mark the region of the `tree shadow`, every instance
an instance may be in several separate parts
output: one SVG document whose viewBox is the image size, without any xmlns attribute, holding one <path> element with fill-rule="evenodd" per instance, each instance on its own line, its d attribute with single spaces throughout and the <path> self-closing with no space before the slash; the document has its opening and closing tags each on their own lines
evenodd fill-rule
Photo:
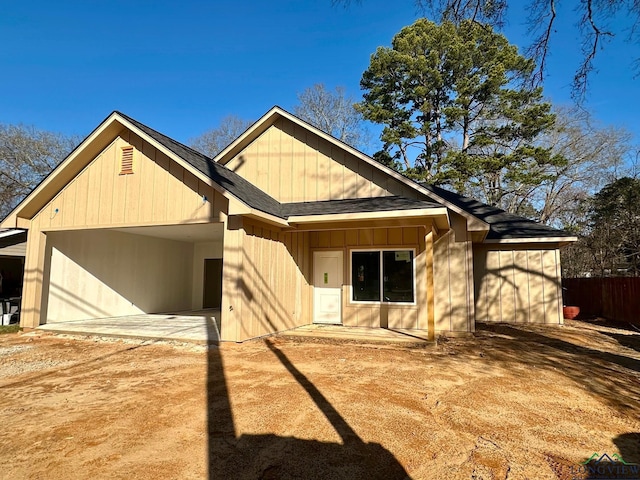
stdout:
<svg viewBox="0 0 640 480">
<path fill-rule="evenodd" d="M 620 345 L 634 350 L 640 353 L 640 335 L 629 334 L 629 335 L 615 333 L 611 332 L 603 331 L 602 333 L 615 339 Z"/>
<path fill-rule="evenodd" d="M 640 359 L 633 356 L 608 352 L 555 337 L 552 332 L 545 332 L 545 326 L 514 326 L 503 324 L 495 324 L 477 323 L 477 333 L 491 337 L 495 347 L 483 353 L 489 360 L 505 364 L 526 363 L 537 367 L 556 370 L 608 403 L 622 413 L 636 415 L 640 414 L 640 383 L 638 379 L 640 372 Z"/>
<path fill-rule="evenodd" d="M 634 432 L 618 435 L 613 441 L 617 447 L 621 457 L 625 462 L 638 464 L 640 467 L 640 432 Z M 636 476 L 640 479 L 640 473 Z"/>
<path fill-rule="evenodd" d="M 219 348 L 212 346 L 208 354 L 208 375 L 207 384 L 208 406 L 208 462 L 210 479 L 292 479 L 315 478 L 338 479 L 406 479 L 410 477 L 394 456 L 380 444 L 364 442 L 313 383 L 270 341 L 266 340 L 266 344 L 283 366 L 305 390 L 342 439 L 342 443 L 335 443 L 281 436 L 273 434 L 259 435 L 244 434 L 236 431 L 226 381 L 224 361 Z M 213 333 L 214 325 L 209 325 Z"/>
</svg>

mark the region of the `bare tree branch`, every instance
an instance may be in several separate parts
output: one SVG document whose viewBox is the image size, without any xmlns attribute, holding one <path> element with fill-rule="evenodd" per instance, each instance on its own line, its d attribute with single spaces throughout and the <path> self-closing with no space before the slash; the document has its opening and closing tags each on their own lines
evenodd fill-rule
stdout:
<svg viewBox="0 0 640 480">
<path fill-rule="evenodd" d="M 613 37 L 613 33 L 602 29 L 597 25 L 594 16 L 593 0 L 586 0 L 586 10 L 582 18 L 581 26 L 583 31 L 588 27 L 591 29 L 586 33 L 582 44 L 583 60 L 574 77 L 572 96 L 579 104 L 583 102 L 587 91 L 589 73 L 593 70 L 593 60 L 595 59 L 602 36 Z"/>
<path fill-rule="evenodd" d="M 579 104 L 584 101 L 588 88 L 588 79 L 594 68 L 594 61 L 603 46 L 604 40 L 622 32 L 626 27 L 608 29 L 603 26 L 607 20 L 623 18 L 632 25 L 628 28 L 627 42 L 636 42 L 640 37 L 640 0 L 579 0 L 576 7 L 580 20 L 579 27 L 582 37 L 581 50 L 582 58 L 576 70 L 573 80 L 573 98 Z M 420 15 L 439 21 L 448 20 L 459 25 L 463 20 L 471 20 L 476 23 L 490 25 L 498 29 L 503 29 L 509 6 L 516 4 L 514 0 L 415 0 L 415 4 Z M 564 13 L 557 10 L 560 2 L 556 0 L 530 0 L 529 7 L 528 33 L 532 36 L 531 43 L 526 50 L 527 54 L 536 60 L 538 67 L 534 72 L 530 80 L 530 85 L 540 85 L 546 73 L 548 65 L 547 61 L 551 44 L 559 18 Z M 637 77 L 640 76 L 640 58 L 631 63 Z M 333 5 L 350 5 L 351 0 L 332 0 Z M 352 0 L 357 3 L 366 3 L 359 0 Z"/>
<path fill-rule="evenodd" d="M 217 127 L 209 130 L 190 140 L 190 146 L 196 150 L 210 157 L 214 157 L 244 132 L 253 122 L 242 119 L 234 115 L 230 115 L 223 118 Z"/>
</svg>

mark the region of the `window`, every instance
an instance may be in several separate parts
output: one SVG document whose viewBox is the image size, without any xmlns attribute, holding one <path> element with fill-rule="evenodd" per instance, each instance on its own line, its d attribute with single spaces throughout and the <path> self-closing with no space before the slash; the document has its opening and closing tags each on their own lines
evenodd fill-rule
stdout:
<svg viewBox="0 0 640 480">
<path fill-rule="evenodd" d="M 384 250 L 382 251 L 351 251 L 352 285 L 352 300 L 356 302 L 414 303 L 414 268 L 413 264 L 414 250 Z"/>
<path fill-rule="evenodd" d="M 133 158 L 134 150 L 132 146 L 122 147 L 121 156 L 121 164 L 120 175 L 133 174 Z"/>
<path fill-rule="evenodd" d="M 352 275 L 353 301 L 380 301 L 380 252 L 352 252 Z"/>
</svg>

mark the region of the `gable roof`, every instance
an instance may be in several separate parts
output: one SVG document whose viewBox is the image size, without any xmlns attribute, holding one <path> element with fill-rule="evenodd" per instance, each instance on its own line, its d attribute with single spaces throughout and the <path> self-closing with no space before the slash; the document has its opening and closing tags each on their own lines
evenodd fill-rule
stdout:
<svg viewBox="0 0 640 480">
<path fill-rule="evenodd" d="M 457 205 L 489 224 L 490 228 L 485 240 L 489 242 L 494 242 L 502 240 L 512 240 L 537 238 L 544 239 L 556 239 L 560 238 L 566 241 L 573 241 L 575 234 L 553 228 L 483 203 L 475 199 L 458 194 L 433 185 L 423 184 L 422 186 L 448 201 Z"/>
<path fill-rule="evenodd" d="M 572 234 L 552 228 L 488 205 L 471 198 L 462 196 L 444 189 L 415 181 L 388 167 L 301 119 L 279 107 L 275 106 L 214 158 L 215 163 L 225 164 L 232 160 L 239 152 L 276 122 L 280 118 L 284 118 L 312 132 L 379 170 L 435 201 L 437 205 L 445 206 L 466 218 L 468 230 L 474 232 L 488 232 L 484 240 L 489 242 L 534 240 L 543 241 L 574 241 L 578 239 Z M 309 205 L 302 208 L 309 209 L 334 208 L 346 208 L 347 204 L 355 208 L 356 203 L 350 204 L 346 203 L 330 206 L 324 202 L 314 202 L 321 205 L 312 207 Z M 375 205 L 365 203 L 357 204 L 359 208 L 368 208 L 364 205 Z"/>
<path fill-rule="evenodd" d="M 186 163 L 220 188 L 223 192 L 227 192 L 250 208 L 281 220 L 284 225 L 288 217 L 294 215 L 348 213 L 434 208 L 443 207 L 433 202 L 422 202 L 396 197 L 385 199 L 375 198 L 292 204 L 282 204 L 247 180 L 222 164 L 199 152 L 118 111 L 114 111 L 64 160 L 9 214 L 8 218 L 38 198 L 40 203 L 46 202 L 57 193 L 54 187 L 48 187 L 47 183 L 56 175 L 62 174 L 68 165 L 86 148 L 93 151 L 91 147 L 95 142 L 109 141 L 111 137 L 118 134 L 122 128 L 126 128 L 141 136 L 152 145 L 158 146 L 175 159 Z M 76 162 L 75 168 L 58 183 L 59 188 L 83 167 L 82 162 Z M 28 208 L 28 214 L 34 214 L 37 207 Z"/>
<path fill-rule="evenodd" d="M 176 160 L 189 166 L 233 197 L 253 210 L 270 216 L 273 221 L 286 225 L 288 217 L 419 210 L 435 214 L 445 206 L 467 218 L 468 231 L 488 232 L 485 241 L 489 242 L 512 241 L 572 241 L 576 239 L 569 233 L 548 227 L 435 186 L 420 184 L 385 166 L 346 144 L 276 106 L 267 113 L 213 159 L 171 138 L 116 110 L 108 117 L 39 185 L 8 215 L 7 219 L 26 206 L 27 214 L 33 214 L 37 207 L 29 204 L 36 199 L 49 201 L 53 192 L 82 168 L 82 153 L 89 157 L 100 147 L 100 142 L 117 134 L 124 127 L 146 138 L 148 142 L 162 149 Z M 416 200 L 396 196 L 309 202 L 281 203 L 224 165 L 229 160 L 280 118 L 285 118 L 303 127 L 433 200 L 434 201 Z M 51 186 L 47 184 L 49 178 L 63 171 L 60 179 Z"/>
<path fill-rule="evenodd" d="M 188 163 L 221 187 L 250 207 L 268 214 L 283 218 L 280 211 L 280 203 L 272 197 L 252 184 L 236 173 L 222 165 L 215 162 L 207 156 L 135 120 L 120 112 L 114 112 L 178 156 Z"/>
<path fill-rule="evenodd" d="M 274 124 L 279 118 L 284 118 L 305 129 L 377 169 L 408 187 L 426 196 L 466 218 L 469 231 L 485 232 L 489 230 L 488 224 L 457 205 L 450 202 L 443 198 L 439 197 L 437 193 L 430 191 L 414 181 L 375 160 L 362 152 L 279 107 L 275 106 L 259 119 L 242 134 L 215 157 L 214 161 L 224 165 L 233 159 L 237 154 Z"/>
</svg>

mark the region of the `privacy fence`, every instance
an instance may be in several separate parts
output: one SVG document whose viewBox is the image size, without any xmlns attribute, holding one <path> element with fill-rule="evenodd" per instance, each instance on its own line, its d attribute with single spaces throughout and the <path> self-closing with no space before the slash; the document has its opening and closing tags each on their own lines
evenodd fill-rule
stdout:
<svg viewBox="0 0 640 480">
<path fill-rule="evenodd" d="M 614 320 L 629 322 L 640 326 L 640 277 L 620 277 L 616 278 L 562 278 L 564 305 L 580 306 L 580 317 L 586 317 L 599 316 Z"/>
</svg>

